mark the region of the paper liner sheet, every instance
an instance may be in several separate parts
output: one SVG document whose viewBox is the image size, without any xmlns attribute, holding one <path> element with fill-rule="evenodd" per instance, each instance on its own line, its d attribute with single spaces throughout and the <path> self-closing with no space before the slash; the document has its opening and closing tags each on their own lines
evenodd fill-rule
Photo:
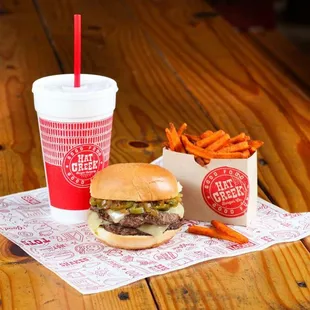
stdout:
<svg viewBox="0 0 310 310">
<path fill-rule="evenodd" d="M 114 289 L 147 277 L 167 273 L 209 260 L 222 257 L 229 257 L 264 249 L 278 243 L 298 240 L 310 235 L 310 213 L 289 213 L 259 198 L 257 202 L 258 206 L 258 216 L 249 227 L 234 226 L 233 228 L 248 237 L 250 242 L 243 245 L 236 244 L 232 242 L 186 233 L 189 224 L 206 225 L 210 223 L 191 221 L 184 225 L 182 231 L 167 243 L 157 248 L 145 250 L 131 251 L 112 248 L 96 240 L 88 228 L 86 223 L 75 225 L 63 225 L 56 222 L 50 217 L 48 197 L 48 192 L 46 188 L 35 190 L 11 195 L 0 198 L 0 233 L 16 244 L 36 260 L 56 274 L 70 285 L 83 294 L 97 293 Z M 160 160 L 154 163 L 160 164 Z"/>
</svg>

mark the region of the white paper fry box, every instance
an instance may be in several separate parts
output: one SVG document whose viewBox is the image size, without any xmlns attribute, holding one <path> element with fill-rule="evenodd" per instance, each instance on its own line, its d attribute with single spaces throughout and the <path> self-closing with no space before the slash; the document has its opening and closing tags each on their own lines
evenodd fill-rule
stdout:
<svg viewBox="0 0 310 310">
<path fill-rule="evenodd" d="M 203 167 L 196 163 L 193 155 L 181 153 L 163 149 L 163 167 L 167 169 L 174 174 L 183 187 L 183 203 L 185 211 L 184 217 L 189 220 L 209 221 L 214 220 L 219 220 L 228 224 L 247 226 L 256 215 L 257 209 L 257 155 L 256 151 L 249 159 L 212 159 L 208 165 Z"/>
</svg>

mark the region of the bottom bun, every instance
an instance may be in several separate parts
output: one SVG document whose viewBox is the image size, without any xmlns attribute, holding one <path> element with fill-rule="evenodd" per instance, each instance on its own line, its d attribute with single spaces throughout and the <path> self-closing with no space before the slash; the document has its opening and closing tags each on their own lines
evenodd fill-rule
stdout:
<svg viewBox="0 0 310 310">
<path fill-rule="evenodd" d="M 165 231 L 162 235 L 156 237 L 152 236 L 144 236 L 138 235 L 134 236 L 130 235 L 120 235 L 109 232 L 102 227 L 98 227 L 95 231 L 90 228 L 96 237 L 102 241 L 106 244 L 113 247 L 118 248 L 130 250 L 136 250 L 152 248 L 157 247 L 162 244 L 168 241 L 176 235 L 181 229 Z"/>
</svg>

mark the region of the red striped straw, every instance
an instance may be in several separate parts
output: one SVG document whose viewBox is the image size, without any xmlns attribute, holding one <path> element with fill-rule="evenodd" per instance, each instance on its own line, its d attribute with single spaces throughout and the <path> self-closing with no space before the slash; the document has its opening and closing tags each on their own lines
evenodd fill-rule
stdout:
<svg viewBox="0 0 310 310">
<path fill-rule="evenodd" d="M 80 87 L 80 83 L 81 65 L 81 15 L 79 14 L 75 14 L 74 17 L 74 87 Z"/>
</svg>

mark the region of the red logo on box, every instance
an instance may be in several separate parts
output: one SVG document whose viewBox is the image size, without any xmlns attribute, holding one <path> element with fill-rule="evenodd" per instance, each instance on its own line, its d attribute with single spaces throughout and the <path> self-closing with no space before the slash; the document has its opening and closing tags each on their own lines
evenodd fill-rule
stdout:
<svg viewBox="0 0 310 310">
<path fill-rule="evenodd" d="M 241 216 L 245 214 L 247 210 L 249 195 L 249 184 L 247 175 L 240 170 L 228 167 L 220 167 L 209 172 L 202 181 L 201 189 L 204 200 L 209 207 L 218 214 L 224 217 L 232 218 Z"/>
<path fill-rule="evenodd" d="M 76 147 L 72 149 L 65 155 L 62 167 L 64 175 L 68 182 L 77 187 L 89 187 L 91 179 L 97 171 L 101 170 L 103 166 L 103 151 L 96 145 L 89 144 L 87 145 L 81 145 Z"/>
</svg>

